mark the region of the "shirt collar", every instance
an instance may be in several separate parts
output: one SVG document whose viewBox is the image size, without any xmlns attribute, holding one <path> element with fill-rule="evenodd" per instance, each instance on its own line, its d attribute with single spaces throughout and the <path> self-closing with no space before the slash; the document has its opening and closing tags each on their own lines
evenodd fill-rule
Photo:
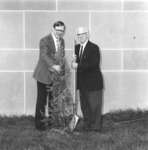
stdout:
<svg viewBox="0 0 148 150">
<path fill-rule="evenodd" d="M 82 44 L 79 46 L 83 46 L 83 50 L 88 42 L 88 41 L 89 40 L 85 41 L 86 42 Z"/>
</svg>

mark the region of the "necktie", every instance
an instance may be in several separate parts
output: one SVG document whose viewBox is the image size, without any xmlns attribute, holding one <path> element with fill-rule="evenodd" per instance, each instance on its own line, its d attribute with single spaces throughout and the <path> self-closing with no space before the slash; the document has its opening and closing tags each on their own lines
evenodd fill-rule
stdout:
<svg viewBox="0 0 148 150">
<path fill-rule="evenodd" d="M 82 57 L 83 50 L 83 46 L 80 46 L 79 55 L 80 60 Z"/>
</svg>

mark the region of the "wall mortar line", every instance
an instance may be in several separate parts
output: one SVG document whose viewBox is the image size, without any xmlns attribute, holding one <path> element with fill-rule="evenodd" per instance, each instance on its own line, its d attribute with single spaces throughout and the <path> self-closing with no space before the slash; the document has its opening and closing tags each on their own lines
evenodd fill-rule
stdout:
<svg viewBox="0 0 148 150">
<path fill-rule="evenodd" d="M 26 75 L 24 71 L 24 114 L 26 114 Z"/>
</svg>

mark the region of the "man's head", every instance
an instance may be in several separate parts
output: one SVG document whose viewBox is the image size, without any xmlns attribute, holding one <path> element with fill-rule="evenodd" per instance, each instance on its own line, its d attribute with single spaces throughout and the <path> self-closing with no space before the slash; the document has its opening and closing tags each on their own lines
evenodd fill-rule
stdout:
<svg viewBox="0 0 148 150">
<path fill-rule="evenodd" d="M 85 27 L 80 27 L 76 30 L 76 34 L 80 43 L 81 44 L 85 43 L 89 38 L 89 30 Z"/>
<path fill-rule="evenodd" d="M 53 26 L 53 32 L 57 39 L 58 38 L 62 38 L 64 35 L 66 27 L 64 23 L 62 21 L 58 21 L 54 23 Z"/>
</svg>

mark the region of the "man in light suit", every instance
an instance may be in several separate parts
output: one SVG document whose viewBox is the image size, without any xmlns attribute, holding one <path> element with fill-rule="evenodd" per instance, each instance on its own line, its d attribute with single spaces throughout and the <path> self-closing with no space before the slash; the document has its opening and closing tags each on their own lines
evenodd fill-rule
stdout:
<svg viewBox="0 0 148 150">
<path fill-rule="evenodd" d="M 103 77 L 100 68 L 100 48 L 95 44 L 90 41 L 89 40 L 89 32 L 87 28 L 83 27 L 79 27 L 77 30 L 77 37 L 80 44 L 77 44 L 75 47 L 76 62 L 73 61 L 72 66 L 75 69 L 77 69 L 77 88 L 80 92 L 80 103 L 84 121 L 83 129 L 89 131 L 101 131 L 102 118 L 101 116 L 102 112 L 103 94 Z"/>
<path fill-rule="evenodd" d="M 35 127 L 39 130 L 45 130 L 45 125 L 43 121 L 45 113 L 45 109 L 47 94 L 47 87 L 52 87 L 54 79 L 55 76 L 59 76 L 64 73 L 64 66 L 65 60 L 64 62 L 65 51 L 64 53 L 65 46 L 63 37 L 65 32 L 65 25 L 62 21 L 58 21 L 53 24 L 52 31 L 50 34 L 44 37 L 40 40 L 40 48 L 39 59 L 33 75 L 33 76 L 37 82 L 37 100 L 36 104 L 35 121 Z M 49 104 L 52 98 L 52 91 L 50 91 L 50 97 Z"/>
</svg>

